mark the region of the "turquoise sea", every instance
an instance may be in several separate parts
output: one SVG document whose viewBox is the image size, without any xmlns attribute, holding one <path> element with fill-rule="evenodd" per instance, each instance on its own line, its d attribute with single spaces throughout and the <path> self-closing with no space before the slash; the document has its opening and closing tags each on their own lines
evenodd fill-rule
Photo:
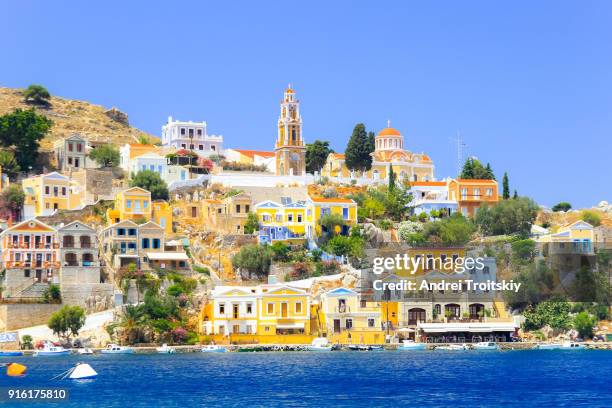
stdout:
<svg viewBox="0 0 612 408">
<path fill-rule="evenodd" d="M 69 399 L 55 405 L 75 407 L 125 407 L 302 406 L 382 407 L 387 406 L 487 406 L 503 407 L 550 406 L 612 406 L 612 351 L 502 351 L 354 352 L 347 351 L 326 353 L 290 352 L 264 353 L 194 353 L 167 355 L 136 355 L 2 358 L 2 362 L 15 361 L 28 365 L 28 375 L 22 378 L 10 378 L 0 373 L 0 388 L 19 387 L 68 388 Z M 79 361 L 88 362 L 100 375 L 95 379 L 82 382 L 50 380 L 55 376 L 68 369 Z M 49 406 L 20 402 L 17 406 Z"/>
</svg>

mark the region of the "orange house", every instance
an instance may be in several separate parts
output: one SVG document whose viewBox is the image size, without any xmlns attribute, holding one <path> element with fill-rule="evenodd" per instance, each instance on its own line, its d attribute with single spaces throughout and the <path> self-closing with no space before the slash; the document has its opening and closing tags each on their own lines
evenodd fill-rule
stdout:
<svg viewBox="0 0 612 408">
<path fill-rule="evenodd" d="M 474 216 L 480 206 L 484 203 L 493 204 L 499 201 L 498 188 L 498 184 L 495 180 L 481 179 L 449 179 L 448 186 L 449 199 L 458 202 L 458 211 L 465 216 Z"/>
</svg>

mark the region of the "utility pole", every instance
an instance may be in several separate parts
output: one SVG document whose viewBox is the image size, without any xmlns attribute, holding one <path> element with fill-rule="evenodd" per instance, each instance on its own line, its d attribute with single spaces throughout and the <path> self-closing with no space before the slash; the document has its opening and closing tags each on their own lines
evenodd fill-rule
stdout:
<svg viewBox="0 0 612 408">
<path fill-rule="evenodd" d="M 457 175 L 458 177 L 460 173 L 461 175 L 461 171 L 463 163 L 463 151 L 467 146 L 462 139 L 459 131 L 457 131 L 457 135 L 456 138 L 452 138 L 451 140 L 456 143 L 457 153 Z"/>
</svg>

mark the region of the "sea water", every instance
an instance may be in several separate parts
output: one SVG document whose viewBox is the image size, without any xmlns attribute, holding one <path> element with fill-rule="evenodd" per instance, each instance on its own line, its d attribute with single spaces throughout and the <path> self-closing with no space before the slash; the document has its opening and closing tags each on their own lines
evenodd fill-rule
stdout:
<svg viewBox="0 0 612 408">
<path fill-rule="evenodd" d="M 67 388 L 68 399 L 53 406 L 88 407 L 130 407 L 263 406 L 343 406 L 505 406 L 612 406 L 612 351 L 559 351 L 464 351 L 454 352 L 432 351 L 342 352 L 320 353 L 297 352 L 255 353 L 195 353 L 160 355 L 110 355 L 54 357 L 14 357 L 1 359 L 19 362 L 28 366 L 28 375 L 22 378 L 10 378 L 0 373 L 0 387 Z M 75 365 L 79 361 L 88 362 L 98 373 L 97 379 L 80 382 L 50 379 Z M 19 406 L 35 406 L 20 401 Z"/>
</svg>

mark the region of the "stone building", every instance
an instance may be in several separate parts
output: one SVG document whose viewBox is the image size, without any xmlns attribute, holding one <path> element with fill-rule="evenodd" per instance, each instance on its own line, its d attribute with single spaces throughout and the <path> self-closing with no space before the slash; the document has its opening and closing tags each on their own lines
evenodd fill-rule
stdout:
<svg viewBox="0 0 612 408">
<path fill-rule="evenodd" d="M 294 176 L 300 176 L 304 175 L 306 170 L 305 157 L 306 149 L 302 133 L 302 121 L 300 113 L 300 101 L 296 99 L 294 90 L 289 85 L 284 94 L 284 98 L 281 102 L 280 107 L 280 115 L 278 121 L 278 131 L 277 140 L 275 145 L 276 163 L 276 175 L 281 176 L 289 175 Z"/>
</svg>

